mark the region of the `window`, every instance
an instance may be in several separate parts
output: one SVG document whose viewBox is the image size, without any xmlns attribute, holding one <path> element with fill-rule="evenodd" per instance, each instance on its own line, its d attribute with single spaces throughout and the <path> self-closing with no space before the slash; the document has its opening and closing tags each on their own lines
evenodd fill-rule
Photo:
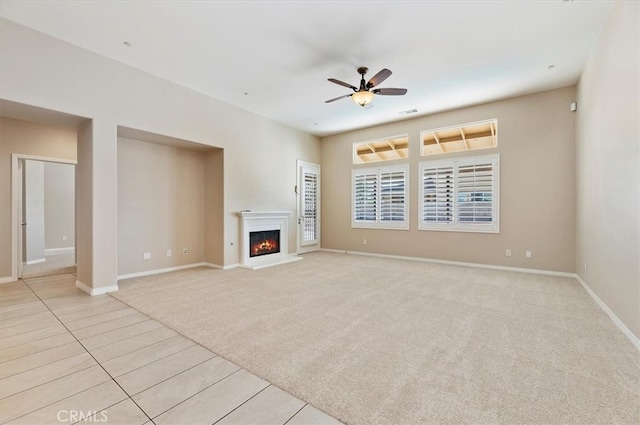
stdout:
<svg viewBox="0 0 640 425">
<path fill-rule="evenodd" d="M 420 196 L 420 209 L 419 229 L 424 230 L 440 230 L 486 232 L 499 233 L 499 155 L 484 156 L 468 157 L 449 160 L 429 161 L 421 162 L 419 176 Z"/>
<path fill-rule="evenodd" d="M 408 208 L 408 187 L 409 165 L 399 165 L 386 167 L 352 170 L 352 177 L 353 196 L 352 201 L 352 227 L 365 228 L 390 228 L 409 229 Z"/>
<path fill-rule="evenodd" d="M 497 147 L 497 119 L 473 123 L 449 127 L 423 131 L 420 133 L 421 145 L 421 156 L 429 156 L 455 152 L 459 152 L 483 149 Z"/>
<path fill-rule="evenodd" d="M 353 145 L 353 164 L 359 164 L 384 161 L 400 159 L 406 159 L 408 156 L 408 135 L 401 135 L 387 138 L 355 143 Z"/>
</svg>

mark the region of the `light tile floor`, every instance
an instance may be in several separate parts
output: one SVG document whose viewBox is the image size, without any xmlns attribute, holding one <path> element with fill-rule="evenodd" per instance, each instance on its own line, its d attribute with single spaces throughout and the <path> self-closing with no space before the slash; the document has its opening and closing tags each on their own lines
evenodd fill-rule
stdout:
<svg viewBox="0 0 640 425">
<path fill-rule="evenodd" d="M 90 297 L 75 287 L 75 276 L 68 274 L 36 278 L 0 285 L 0 424 L 100 423 L 115 424 L 239 424 L 336 425 L 340 422 L 135 310 L 108 295 Z"/>
</svg>

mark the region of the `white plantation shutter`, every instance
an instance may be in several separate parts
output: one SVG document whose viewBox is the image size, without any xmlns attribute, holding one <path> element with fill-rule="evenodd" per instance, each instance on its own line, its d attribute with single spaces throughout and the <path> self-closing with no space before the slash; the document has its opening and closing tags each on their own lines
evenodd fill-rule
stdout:
<svg viewBox="0 0 640 425">
<path fill-rule="evenodd" d="M 305 172 L 304 175 L 303 200 L 304 228 L 303 242 L 307 242 L 318 240 L 318 176 L 317 172 Z"/>
<path fill-rule="evenodd" d="M 477 157 L 469 157 L 453 160 L 431 161 L 420 163 L 421 203 L 422 213 L 418 228 L 424 230 L 449 230 L 499 233 L 499 155 L 489 155 Z"/>
<path fill-rule="evenodd" d="M 381 196 L 380 205 L 380 220 L 393 222 L 404 221 L 406 216 L 405 190 L 406 176 L 404 171 L 395 171 L 393 172 L 385 172 L 380 174 L 380 192 Z"/>
<path fill-rule="evenodd" d="M 422 220 L 425 222 L 450 223 L 454 222 L 454 168 L 450 165 L 437 167 L 422 168 L 422 206 Z"/>
<path fill-rule="evenodd" d="M 408 185 L 409 165 L 383 167 L 375 169 L 357 169 L 352 171 L 353 191 L 353 205 L 352 226 L 368 228 L 399 228 L 408 229 Z"/>
<path fill-rule="evenodd" d="M 376 222 L 377 214 L 377 195 L 378 177 L 376 173 L 364 173 L 354 175 L 354 220 L 358 222 Z"/>
<path fill-rule="evenodd" d="M 493 193 L 494 189 L 493 174 L 493 163 L 484 163 L 464 165 L 459 166 L 457 176 L 458 200 L 457 216 L 460 223 L 491 223 L 493 220 Z"/>
</svg>

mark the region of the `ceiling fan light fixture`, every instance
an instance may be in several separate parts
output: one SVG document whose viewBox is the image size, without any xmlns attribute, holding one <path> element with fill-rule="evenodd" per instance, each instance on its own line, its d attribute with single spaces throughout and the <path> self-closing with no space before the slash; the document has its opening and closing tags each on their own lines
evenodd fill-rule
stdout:
<svg viewBox="0 0 640 425">
<path fill-rule="evenodd" d="M 374 95 L 372 92 L 368 91 L 358 91 L 351 95 L 351 97 L 354 102 L 362 107 L 364 107 L 372 102 Z"/>
</svg>

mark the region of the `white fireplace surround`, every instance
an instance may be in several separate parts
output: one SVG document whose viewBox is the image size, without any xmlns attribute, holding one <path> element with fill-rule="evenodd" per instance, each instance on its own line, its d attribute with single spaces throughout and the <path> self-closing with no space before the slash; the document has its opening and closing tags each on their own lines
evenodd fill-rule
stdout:
<svg viewBox="0 0 640 425">
<path fill-rule="evenodd" d="M 261 212 L 245 211 L 241 211 L 237 213 L 241 219 L 241 242 L 240 246 L 241 252 L 241 267 L 248 268 L 254 270 L 286 263 L 302 259 L 301 257 L 289 255 L 288 246 L 288 239 L 289 219 L 292 215 L 292 212 L 286 211 L 267 211 Z M 254 257 L 250 257 L 250 232 L 265 231 L 270 231 L 273 230 L 280 230 L 280 252 Z"/>
</svg>

